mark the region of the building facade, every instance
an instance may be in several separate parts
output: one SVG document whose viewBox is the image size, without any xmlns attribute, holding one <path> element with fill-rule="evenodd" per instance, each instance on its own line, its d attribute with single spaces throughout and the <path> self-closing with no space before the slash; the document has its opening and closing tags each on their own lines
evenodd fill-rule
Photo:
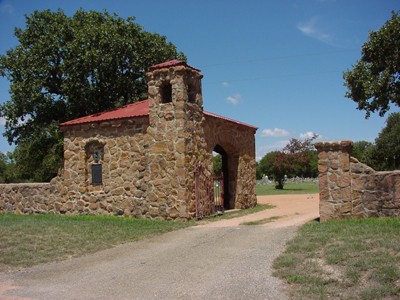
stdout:
<svg viewBox="0 0 400 300">
<path fill-rule="evenodd" d="M 213 151 L 222 155 L 224 177 L 223 181 L 224 209 L 239 208 L 248 208 L 256 205 L 255 127 L 210 113 L 203 111 L 201 72 L 182 61 L 174 60 L 151 67 L 148 73 L 148 99 L 113 110 L 69 121 L 60 125 L 64 138 L 64 165 L 59 175 L 44 187 L 49 200 L 40 208 L 51 213 L 121 215 L 150 218 L 175 219 L 187 219 L 212 214 L 214 210 L 213 163 Z M 5 210 L 5 203 L 15 211 L 22 213 L 30 213 L 41 212 L 36 208 L 26 209 L 25 197 L 17 196 L 11 191 L 9 196 L 14 195 L 13 205 L 6 201 L 0 202 L 0 211 Z"/>
</svg>

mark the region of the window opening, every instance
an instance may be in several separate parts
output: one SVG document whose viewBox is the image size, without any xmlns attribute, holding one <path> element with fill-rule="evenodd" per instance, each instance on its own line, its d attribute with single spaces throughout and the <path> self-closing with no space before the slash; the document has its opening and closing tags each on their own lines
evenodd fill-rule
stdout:
<svg viewBox="0 0 400 300">
<path fill-rule="evenodd" d="M 170 83 L 166 83 L 161 86 L 161 99 L 162 103 L 171 103 L 172 101 L 172 85 Z"/>
<path fill-rule="evenodd" d="M 189 84 L 188 87 L 188 102 L 191 103 L 195 103 L 196 101 L 196 94 L 197 94 L 195 89 L 193 85 L 191 84 Z"/>
</svg>

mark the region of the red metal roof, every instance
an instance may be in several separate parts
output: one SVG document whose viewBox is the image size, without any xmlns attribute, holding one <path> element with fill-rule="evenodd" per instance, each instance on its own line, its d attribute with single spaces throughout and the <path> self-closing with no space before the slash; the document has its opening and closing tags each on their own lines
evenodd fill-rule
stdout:
<svg viewBox="0 0 400 300">
<path fill-rule="evenodd" d="M 152 66 L 148 69 L 151 71 L 158 69 L 167 68 L 177 66 L 183 66 L 188 67 L 192 69 L 200 72 L 200 70 L 188 65 L 185 61 L 174 59 L 176 60 L 172 60 L 158 64 Z"/>
<path fill-rule="evenodd" d="M 94 114 L 65 122 L 59 125 L 61 126 L 65 126 L 81 124 L 98 122 L 110 120 L 122 119 L 139 117 L 148 116 L 149 114 L 149 101 L 147 100 L 142 101 L 131 104 L 112 110 Z"/>
<path fill-rule="evenodd" d="M 131 104 L 112 110 L 83 117 L 62 123 L 60 126 L 69 126 L 82 124 L 99 122 L 112 120 L 132 118 L 141 117 L 145 117 L 149 115 L 149 99 Z M 256 130 L 258 128 L 253 126 L 228 118 L 212 113 L 204 111 L 204 115 L 207 116 L 223 120 L 243 126 L 245 126 Z"/>
</svg>

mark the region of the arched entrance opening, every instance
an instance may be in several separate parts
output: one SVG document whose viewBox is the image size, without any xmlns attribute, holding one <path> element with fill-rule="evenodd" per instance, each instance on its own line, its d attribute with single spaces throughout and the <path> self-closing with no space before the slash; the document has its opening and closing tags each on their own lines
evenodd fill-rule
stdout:
<svg viewBox="0 0 400 300">
<path fill-rule="evenodd" d="M 228 155 L 226 151 L 225 151 L 223 147 L 217 144 L 213 150 L 213 172 L 215 177 L 222 177 L 223 193 L 223 204 L 225 210 L 232 209 L 231 205 L 229 187 L 229 174 L 228 159 Z"/>
</svg>

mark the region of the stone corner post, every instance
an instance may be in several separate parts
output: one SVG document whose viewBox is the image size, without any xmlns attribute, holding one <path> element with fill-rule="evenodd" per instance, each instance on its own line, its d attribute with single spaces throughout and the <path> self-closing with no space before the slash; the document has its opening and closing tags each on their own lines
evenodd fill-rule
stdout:
<svg viewBox="0 0 400 300">
<path fill-rule="evenodd" d="M 319 187 L 320 203 L 319 207 L 320 213 L 320 221 L 324 221 L 347 218 L 352 216 L 351 187 L 350 159 L 353 143 L 350 141 L 338 141 L 334 142 L 319 142 L 315 144 L 318 154 Z"/>
</svg>

